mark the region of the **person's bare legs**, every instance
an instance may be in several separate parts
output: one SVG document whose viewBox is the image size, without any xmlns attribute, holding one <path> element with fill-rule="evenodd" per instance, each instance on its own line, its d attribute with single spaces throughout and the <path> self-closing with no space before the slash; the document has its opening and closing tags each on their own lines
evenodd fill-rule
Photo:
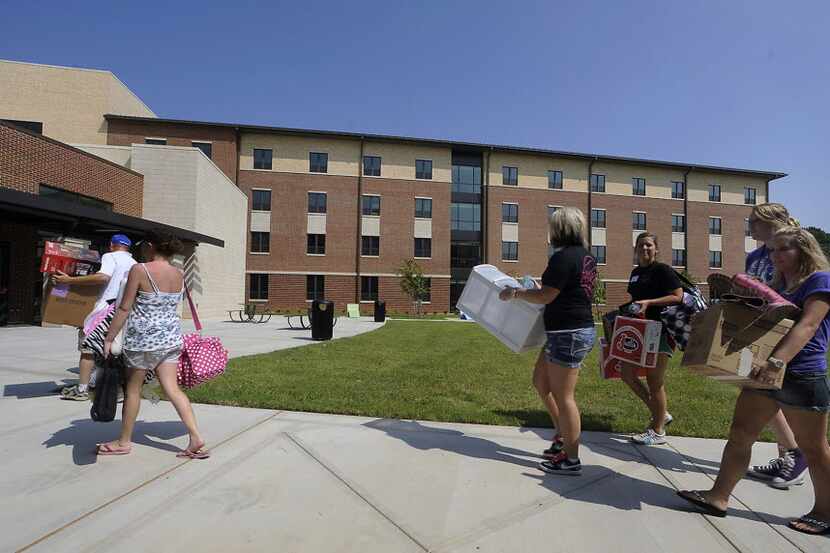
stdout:
<svg viewBox="0 0 830 553">
<path fill-rule="evenodd" d="M 775 436 L 778 446 L 779 457 L 783 456 L 786 451 L 798 448 L 798 445 L 792 429 L 791 429 L 783 412 L 779 409 L 771 421 L 768 426 Z"/>
<path fill-rule="evenodd" d="M 568 368 L 555 363 L 546 362 L 548 371 L 551 392 L 558 408 L 558 430 L 563 442 L 564 450 L 570 459 L 577 459 L 579 452 L 581 425 L 580 413 L 575 400 L 575 390 L 579 375 L 579 368 Z"/>
<path fill-rule="evenodd" d="M 646 406 L 650 406 L 651 400 L 649 389 L 646 386 L 637 376 L 638 366 L 628 363 L 621 363 L 621 378 L 625 383 Z"/>
<path fill-rule="evenodd" d="M 157 377 L 165 394 L 176 410 L 187 430 L 189 435 L 189 444 L 187 449 L 193 453 L 204 447 L 205 443 L 198 429 L 194 413 L 189 399 L 182 391 L 179 387 L 177 381 L 177 362 L 168 362 L 160 365 L 156 370 Z"/>
<path fill-rule="evenodd" d="M 667 398 L 664 383 L 669 358 L 669 354 L 659 353 L 655 367 L 648 370 L 646 379 L 647 381 L 650 400 L 647 404 L 651 413 L 652 419 L 651 428 L 660 435 L 664 433 L 664 426 L 667 410 Z"/>
<path fill-rule="evenodd" d="M 544 349 L 539 354 L 534 368 L 533 379 L 533 384 L 544 404 L 548 412 L 556 432 L 559 433 L 559 409 L 550 388 L 550 378 L 548 374 L 548 363 L 545 357 Z"/>
<path fill-rule="evenodd" d="M 88 386 L 94 366 L 94 358 L 92 354 L 81 353 L 79 364 L 79 386 Z"/>
<path fill-rule="evenodd" d="M 796 440 L 806 459 L 814 489 L 815 497 L 814 506 L 808 514 L 811 518 L 830 523 L 830 448 L 827 441 L 828 414 L 812 411 L 784 407 L 783 413 L 790 424 Z M 805 525 L 800 524 L 801 527 L 806 529 Z"/>
<path fill-rule="evenodd" d="M 122 426 L 120 438 L 118 441 L 120 446 L 130 446 L 132 435 L 137 417 L 140 409 L 141 396 L 140 395 L 145 376 L 146 370 L 140 369 L 131 369 L 129 373 L 126 392 L 122 408 Z"/>
<path fill-rule="evenodd" d="M 738 397 L 728 440 L 723 453 L 719 472 L 712 490 L 700 492 L 711 505 L 719 509 L 726 509 L 730 495 L 739 481 L 746 473 L 750 460 L 752 447 L 766 425 L 778 409 L 777 403 L 767 396 L 749 391 L 743 390 Z"/>
</svg>

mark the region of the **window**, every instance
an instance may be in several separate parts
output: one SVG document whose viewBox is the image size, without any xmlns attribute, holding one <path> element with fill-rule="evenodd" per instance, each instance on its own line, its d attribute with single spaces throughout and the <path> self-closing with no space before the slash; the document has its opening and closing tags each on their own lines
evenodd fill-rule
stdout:
<svg viewBox="0 0 830 553">
<path fill-rule="evenodd" d="M 381 176 L 381 157 L 377 156 L 364 156 L 363 161 L 363 171 L 365 176 Z"/>
<path fill-rule="evenodd" d="M 748 218 L 744 219 L 745 225 L 744 224 L 745 231 L 745 237 L 751 237 L 751 231 L 750 222 Z"/>
<path fill-rule="evenodd" d="M 549 220 L 556 211 L 559 208 L 556 206 L 547 206 L 548 220 Z"/>
<path fill-rule="evenodd" d="M 518 167 L 502 166 L 503 180 L 503 185 L 512 185 L 514 186 L 518 184 Z"/>
<path fill-rule="evenodd" d="M 416 179 L 421 179 L 432 180 L 432 160 L 416 160 Z"/>
<path fill-rule="evenodd" d="M 481 168 L 476 166 L 458 165 L 453 165 L 452 172 L 452 192 L 457 193 L 480 194 L 481 190 Z"/>
<path fill-rule="evenodd" d="M 415 218 L 421 218 L 428 219 L 432 217 L 432 199 L 428 198 L 415 198 Z"/>
<path fill-rule="evenodd" d="M 481 231 L 481 225 L 480 220 L 481 214 L 481 204 L 455 203 L 451 203 L 451 230 L 464 231 Z"/>
<path fill-rule="evenodd" d="M 263 232 L 251 231 L 251 242 L 250 253 L 270 253 L 270 232 Z"/>
<path fill-rule="evenodd" d="M 643 178 L 632 178 L 632 194 L 635 195 L 646 196 L 646 180 Z"/>
<path fill-rule="evenodd" d="M 685 224 L 685 216 L 678 214 L 672 214 L 672 232 L 678 232 L 678 233 L 686 231 Z"/>
<path fill-rule="evenodd" d="M 744 187 L 744 203 L 747 205 L 756 205 L 756 197 L 757 189 L 750 187 Z"/>
<path fill-rule="evenodd" d="M 163 138 L 145 138 L 145 144 L 152 145 L 167 145 L 167 139 Z"/>
<path fill-rule="evenodd" d="M 709 268 L 722 268 L 722 251 L 709 251 Z"/>
<path fill-rule="evenodd" d="M 709 195 L 709 201 L 714 202 L 721 202 L 721 186 L 716 184 L 712 184 L 708 185 Z"/>
<path fill-rule="evenodd" d="M 591 174 L 590 177 L 590 188 L 591 192 L 597 192 L 604 193 L 606 188 L 605 185 L 605 175 Z"/>
<path fill-rule="evenodd" d="M 6 119 L 2 119 L 3 122 L 9 123 L 13 125 L 30 131 L 37 134 L 43 134 L 43 123 L 41 122 L 30 121 L 16 120 Z"/>
<path fill-rule="evenodd" d="M 672 199 L 685 199 L 685 183 L 681 181 L 672 181 L 671 186 L 672 184 Z"/>
<path fill-rule="evenodd" d="M 378 277 L 374 276 L 361 276 L 361 301 L 376 301 L 378 298 Z"/>
<path fill-rule="evenodd" d="M 502 241 L 502 260 L 507 261 L 518 261 L 518 242 L 512 242 Z"/>
<path fill-rule="evenodd" d="M 308 192 L 308 213 L 320 213 L 325 214 L 327 211 L 327 194 L 318 192 Z"/>
<path fill-rule="evenodd" d="M 361 255 L 366 256 L 379 256 L 379 236 L 362 236 L 361 247 Z"/>
<path fill-rule="evenodd" d="M 425 284 L 425 289 L 421 297 L 421 301 L 425 303 L 431 302 L 431 278 L 424 278 Z"/>
<path fill-rule="evenodd" d="M 643 231 L 647 229 L 647 222 L 646 213 L 637 212 L 633 212 L 633 216 L 632 229 L 635 230 L 643 230 Z"/>
<path fill-rule="evenodd" d="M 271 211 L 271 190 L 256 190 L 252 190 L 252 211 Z"/>
<path fill-rule="evenodd" d="M 307 275 L 306 292 L 306 300 L 322 300 L 325 296 L 325 275 Z"/>
<path fill-rule="evenodd" d="M 273 150 L 271 149 L 254 149 L 254 169 L 271 170 L 272 166 Z"/>
<path fill-rule="evenodd" d="M 307 253 L 317 255 L 325 255 L 326 234 L 307 234 Z"/>
<path fill-rule="evenodd" d="M 108 211 L 112 211 L 112 204 L 103 200 L 54 187 L 41 183 L 40 182 L 38 190 L 39 195 L 47 198 L 69 203 L 102 209 Z"/>
<path fill-rule="evenodd" d="M 554 170 L 547 171 L 548 181 L 548 189 L 557 189 L 561 190 L 563 187 L 562 171 Z"/>
<path fill-rule="evenodd" d="M 606 264 L 606 246 L 591 246 L 591 254 L 595 259 L 598 264 Z"/>
<path fill-rule="evenodd" d="M 502 223 L 518 223 L 518 204 L 504 203 L 502 205 Z"/>
<path fill-rule="evenodd" d="M 327 173 L 328 155 L 327 153 L 323 153 L 309 152 L 309 171 L 316 173 Z"/>
<path fill-rule="evenodd" d="M 431 258 L 431 238 L 414 238 L 414 257 L 419 258 Z"/>
<path fill-rule="evenodd" d="M 722 221 L 720 217 L 709 217 L 709 235 L 722 235 Z"/>
<path fill-rule="evenodd" d="M 686 267 L 686 251 L 682 249 L 672 249 L 672 266 L 679 267 Z"/>
<path fill-rule="evenodd" d="M 591 226 L 594 228 L 606 228 L 606 211 L 603 209 L 591 209 Z"/>
<path fill-rule="evenodd" d="M 381 196 L 374 196 L 364 195 L 362 198 L 362 215 L 369 215 L 380 216 L 380 206 Z"/>
<path fill-rule="evenodd" d="M 212 143 L 208 142 L 201 142 L 193 141 L 192 146 L 202 151 L 207 158 L 212 159 Z"/>
<path fill-rule="evenodd" d="M 249 274 L 249 296 L 251 300 L 267 300 L 269 291 L 268 274 Z"/>
</svg>

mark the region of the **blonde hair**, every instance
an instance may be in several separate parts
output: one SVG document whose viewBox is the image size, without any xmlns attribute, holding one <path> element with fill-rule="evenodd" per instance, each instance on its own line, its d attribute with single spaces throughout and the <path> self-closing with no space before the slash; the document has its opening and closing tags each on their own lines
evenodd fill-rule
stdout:
<svg viewBox="0 0 830 553">
<path fill-rule="evenodd" d="M 779 203 L 765 203 L 755 206 L 752 210 L 752 216 L 776 229 L 783 227 L 801 227 L 799 222 L 796 218 L 791 217 L 786 207 Z"/>
<path fill-rule="evenodd" d="M 781 241 L 799 251 L 797 275 L 795 282 L 787 283 L 781 273 L 776 268 L 771 286 L 776 289 L 786 289 L 786 291 L 792 291 L 798 288 L 809 276 L 818 271 L 830 271 L 830 264 L 814 236 L 810 232 L 799 227 L 787 226 L 777 231 L 771 240 L 777 242 Z"/>
<path fill-rule="evenodd" d="M 563 207 L 556 210 L 550 218 L 549 225 L 549 241 L 555 247 L 561 247 L 574 245 L 583 247 L 588 249 L 589 245 L 587 234 L 587 225 L 585 217 L 583 213 L 580 209 L 572 207 Z"/>
</svg>

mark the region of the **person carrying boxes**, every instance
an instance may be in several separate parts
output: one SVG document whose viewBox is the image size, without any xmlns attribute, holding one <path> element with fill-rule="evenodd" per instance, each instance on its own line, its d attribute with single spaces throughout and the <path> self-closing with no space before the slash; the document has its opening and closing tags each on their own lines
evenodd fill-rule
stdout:
<svg viewBox="0 0 830 553">
<path fill-rule="evenodd" d="M 580 415 L 574 394 L 582 362 L 593 347 L 596 334 L 591 308 L 591 302 L 597 278 L 596 260 L 588 252 L 587 226 L 584 214 L 577 208 L 565 207 L 557 210 L 550 218 L 549 235 L 554 251 L 541 278 L 542 288 L 528 289 L 507 287 L 500 292 L 499 298 L 505 301 L 519 299 L 532 303 L 545 305 L 543 316 L 547 340 L 538 357 L 534 370 L 533 383 L 552 419 L 556 432 L 552 445 L 542 453 L 546 459 L 538 467 L 549 474 L 581 475 L 581 463 L 579 459 L 579 444 L 581 429 Z"/>
<path fill-rule="evenodd" d="M 636 237 L 635 252 L 638 264 L 631 273 L 627 290 L 633 302 L 637 304 L 647 319 L 659 321 L 661 312 L 664 307 L 681 303 L 683 299 L 683 291 L 682 284 L 675 271 L 669 266 L 658 261 L 658 241 L 656 235 L 644 231 Z M 667 412 L 667 400 L 664 383 L 668 362 L 674 349 L 664 328 L 661 333 L 656 366 L 648 371 L 646 377 L 647 386 L 637 377 L 638 367 L 629 363 L 623 363 L 621 373 L 623 380 L 648 408 L 651 414 L 651 425 L 643 432 L 632 436 L 630 441 L 643 445 L 658 445 L 666 443 L 665 426 L 671 423 L 674 418 Z"/>
<path fill-rule="evenodd" d="M 70 276 L 60 271 L 56 272 L 52 277 L 53 283 L 58 284 L 83 285 L 93 285 L 102 286 L 101 292 L 95 305 L 93 313 L 105 308 L 117 298 L 121 283 L 127 276 L 132 266 L 136 263 L 129 251 L 132 242 L 125 234 L 114 234 L 110 242 L 110 252 L 102 256 L 100 270 L 92 275 L 80 276 Z M 61 399 L 84 401 L 89 400 L 88 389 L 94 365 L 94 351 L 84 347 L 83 342 L 86 336 L 82 327 L 78 332 L 78 349 L 80 353 L 79 370 L 79 381 L 77 385 L 67 386 L 61 390 Z"/>
<path fill-rule="evenodd" d="M 830 336 L 830 266 L 817 241 L 808 231 L 795 227 L 787 227 L 777 231 L 766 245 L 775 270 L 772 286 L 787 299 L 802 309 L 801 317 L 779 343 L 765 364 L 756 368 L 760 375 L 785 371 L 782 389 L 767 390 L 744 388 L 738 397 L 728 440 L 723 453 L 720 470 L 714 485 L 710 490 L 681 490 L 677 494 L 709 515 L 726 517 L 729 497 L 748 467 L 753 444 L 778 411 L 782 410 L 805 457 L 812 479 L 815 495 L 814 505 L 810 512 L 788 524 L 792 529 L 809 534 L 830 534 L 830 448 L 827 441 L 828 412 L 830 408 L 830 384 L 827 377 L 827 355 Z"/>
</svg>

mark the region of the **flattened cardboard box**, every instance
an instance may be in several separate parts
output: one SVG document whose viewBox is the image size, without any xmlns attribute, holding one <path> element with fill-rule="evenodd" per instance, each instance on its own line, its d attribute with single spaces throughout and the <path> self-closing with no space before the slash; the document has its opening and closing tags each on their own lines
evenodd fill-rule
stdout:
<svg viewBox="0 0 830 553">
<path fill-rule="evenodd" d="M 49 281 L 44 288 L 43 309 L 42 322 L 47 323 L 68 325 L 82 328 L 86 317 L 93 310 L 101 290 L 100 286 L 80 285 L 54 285 Z"/>
<path fill-rule="evenodd" d="M 758 310 L 741 305 L 720 303 L 712 306 L 695 317 L 692 322 L 692 332 L 681 364 L 691 371 L 724 382 L 747 387 L 781 389 L 785 370 L 780 371 L 773 385 L 765 385 L 749 377 L 754 364 L 763 366 L 783 337 L 790 331 L 795 322 L 789 319 L 771 320 L 763 318 Z"/>
</svg>

